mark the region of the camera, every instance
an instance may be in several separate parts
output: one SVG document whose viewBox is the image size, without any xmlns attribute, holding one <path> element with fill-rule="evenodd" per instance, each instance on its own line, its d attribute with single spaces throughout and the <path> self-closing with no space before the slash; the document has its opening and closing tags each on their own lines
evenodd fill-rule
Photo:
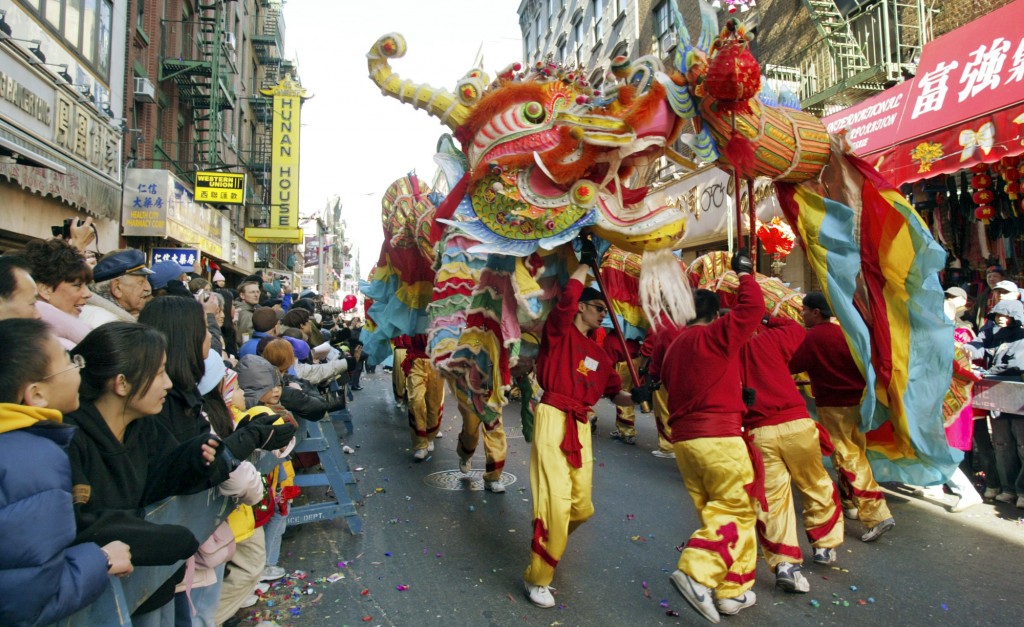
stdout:
<svg viewBox="0 0 1024 627">
<path fill-rule="evenodd" d="M 72 217 L 64 220 L 62 225 L 58 226 L 51 226 L 51 230 L 53 237 L 63 237 L 64 240 L 70 240 L 71 236 L 71 226 L 74 219 Z M 81 226 L 86 222 L 80 218 L 77 222 L 76 226 Z"/>
</svg>

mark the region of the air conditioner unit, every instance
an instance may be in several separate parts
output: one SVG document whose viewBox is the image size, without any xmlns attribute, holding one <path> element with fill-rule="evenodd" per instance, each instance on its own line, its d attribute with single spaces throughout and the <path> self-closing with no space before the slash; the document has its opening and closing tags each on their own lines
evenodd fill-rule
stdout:
<svg viewBox="0 0 1024 627">
<path fill-rule="evenodd" d="M 223 38 L 224 44 L 226 48 L 232 51 L 236 51 L 237 42 L 235 34 L 232 32 L 223 32 Z"/>
<path fill-rule="evenodd" d="M 140 77 L 134 77 L 134 100 L 137 102 L 142 102 L 153 103 L 156 101 L 155 96 L 155 86 L 148 78 Z"/>
</svg>

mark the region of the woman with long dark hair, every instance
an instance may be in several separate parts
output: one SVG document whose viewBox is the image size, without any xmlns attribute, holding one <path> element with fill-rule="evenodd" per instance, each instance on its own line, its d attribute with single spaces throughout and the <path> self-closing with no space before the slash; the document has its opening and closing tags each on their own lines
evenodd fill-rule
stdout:
<svg viewBox="0 0 1024 627">
<path fill-rule="evenodd" d="M 221 316 L 222 316 L 221 330 L 223 335 L 224 350 L 230 357 L 237 357 L 238 348 L 234 322 L 234 311 L 233 306 L 234 296 L 231 290 L 227 289 L 219 289 L 215 291 L 220 295 L 223 303 Z"/>
<path fill-rule="evenodd" d="M 174 437 L 178 443 L 209 431 L 209 425 L 201 413 L 202 399 L 197 386 L 205 371 L 204 362 L 210 351 L 210 335 L 207 329 L 203 307 L 195 299 L 173 296 L 155 298 L 141 312 L 139 322 L 151 326 L 166 338 L 167 345 L 174 348 L 168 353 L 166 371 L 173 385 L 167 397 L 167 401 L 157 417 L 160 422 Z"/>
<path fill-rule="evenodd" d="M 187 526 L 151 524 L 139 517 L 142 508 L 170 496 L 204 491 L 217 483 L 215 460 L 220 441 L 208 434 L 200 434 L 179 444 L 170 439 L 152 416 L 162 411 L 171 382 L 166 371 L 166 342 L 159 332 L 137 323 L 115 322 L 102 325 L 85 337 L 73 350 L 85 360 L 79 391 L 80 409 L 65 417 L 65 421 L 78 427 L 68 452 L 76 491 L 75 508 L 79 539 L 93 541 L 121 540 L 132 546 L 135 565 L 169 565 L 192 556 L 200 545 Z M 174 593 L 174 586 L 181 577 L 173 576 L 137 611 L 136 624 L 158 623 Z"/>
</svg>

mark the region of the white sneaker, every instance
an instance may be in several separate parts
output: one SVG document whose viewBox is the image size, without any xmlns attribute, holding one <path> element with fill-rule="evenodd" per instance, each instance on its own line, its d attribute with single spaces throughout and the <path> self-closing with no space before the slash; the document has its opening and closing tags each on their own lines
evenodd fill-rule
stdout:
<svg viewBox="0 0 1024 627">
<path fill-rule="evenodd" d="M 803 575 L 799 564 L 784 562 L 779 564 L 776 568 L 775 578 L 776 586 L 782 588 L 785 592 L 801 593 L 805 593 L 809 591 L 809 582 Z"/>
<path fill-rule="evenodd" d="M 664 451 L 660 449 L 656 449 L 651 451 L 652 455 L 659 458 L 671 459 L 675 459 L 676 455 L 674 451 Z"/>
<path fill-rule="evenodd" d="M 493 493 L 504 493 L 506 490 L 505 485 L 499 480 L 489 481 L 491 480 L 485 480 L 484 483 L 485 489 Z"/>
<path fill-rule="evenodd" d="M 259 594 L 266 594 L 270 588 L 270 584 L 263 582 L 261 582 L 256 584 L 255 591 Z"/>
<path fill-rule="evenodd" d="M 428 443 L 427 450 L 429 452 L 433 452 L 435 449 L 434 442 L 432 441 Z"/>
<path fill-rule="evenodd" d="M 735 615 L 740 611 L 756 604 L 756 594 L 751 590 L 749 590 L 739 597 L 725 598 L 720 598 L 716 600 L 716 605 L 719 612 L 728 615 Z"/>
<path fill-rule="evenodd" d="M 246 608 L 254 606 L 259 601 L 259 597 L 255 594 L 250 594 L 244 598 L 239 608 Z"/>
<path fill-rule="evenodd" d="M 670 575 L 671 582 L 690 604 L 696 610 L 708 620 L 713 623 L 720 623 L 720 617 L 709 588 L 697 582 L 684 572 L 677 570 Z"/>
<path fill-rule="evenodd" d="M 435 435 L 435 439 L 442 439 L 444 435 L 443 432 L 444 431 L 439 430 L 438 431 Z"/>
<path fill-rule="evenodd" d="M 1004 503 L 1013 503 L 1017 498 L 1015 494 L 1010 492 L 1002 492 L 997 495 L 994 498 L 996 501 Z"/>
<path fill-rule="evenodd" d="M 852 520 L 859 520 L 859 509 L 855 507 L 850 507 L 848 508 L 843 508 L 843 513 L 845 518 Z"/>
<path fill-rule="evenodd" d="M 536 586 L 524 581 L 524 585 L 525 593 L 529 600 L 536 606 L 542 608 L 552 608 L 555 604 L 555 600 L 548 586 Z"/>
<path fill-rule="evenodd" d="M 862 535 L 860 539 L 864 542 L 872 542 L 878 539 L 882 535 L 895 527 L 895 520 L 891 517 L 882 521 Z"/>
<path fill-rule="evenodd" d="M 472 470 L 471 458 L 463 459 L 460 456 L 459 466 L 459 470 L 464 474 L 469 474 Z"/>
<path fill-rule="evenodd" d="M 413 454 L 414 461 L 419 462 L 424 460 L 428 457 L 429 451 L 425 448 L 423 449 L 416 449 Z"/>
<path fill-rule="evenodd" d="M 983 498 L 975 491 L 973 491 L 960 497 L 959 501 L 949 509 L 954 513 L 958 513 L 976 505 L 983 503 Z"/>
<path fill-rule="evenodd" d="M 260 581 L 275 581 L 282 578 L 286 575 L 286 571 L 281 567 L 267 565 L 259 578 Z"/>
<path fill-rule="evenodd" d="M 834 564 L 837 560 L 837 552 L 835 548 L 828 548 L 820 547 L 814 549 L 813 557 L 813 561 L 818 564 L 827 565 Z"/>
</svg>

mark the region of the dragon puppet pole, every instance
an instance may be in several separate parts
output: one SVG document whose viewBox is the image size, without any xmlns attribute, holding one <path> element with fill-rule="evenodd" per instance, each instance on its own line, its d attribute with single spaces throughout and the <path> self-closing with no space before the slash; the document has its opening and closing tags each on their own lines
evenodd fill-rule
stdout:
<svg viewBox="0 0 1024 627">
<path fill-rule="evenodd" d="M 753 262 L 753 267 L 757 270 L 758 252 L 757 241 L 755 237 L 757 228 L 756 223 L 757 219 L 756 214 L 756 207 L 754 195 L 754 188 L 753 179 L 747 179 L 748 206 L 749 212 L 749 228 L 747 244 L 748 253 Z"/>
<path fill-rule="evenodd" d="M 618 338 L 622 348 L 633 385 L 638 388 L 641 386 L 640 380 L 634 364 L 624 335 L 611 300 L 604 286 L 599 266 L 599 260 L 595 258 L 589 265 L 593 271 L 597 283 L 602 295 L 604 301 L 609 312 L 615 333 Z M 649 411 L 648 403 L 644 402 L 640 405 L 643 412 Z"/>
</svg>

